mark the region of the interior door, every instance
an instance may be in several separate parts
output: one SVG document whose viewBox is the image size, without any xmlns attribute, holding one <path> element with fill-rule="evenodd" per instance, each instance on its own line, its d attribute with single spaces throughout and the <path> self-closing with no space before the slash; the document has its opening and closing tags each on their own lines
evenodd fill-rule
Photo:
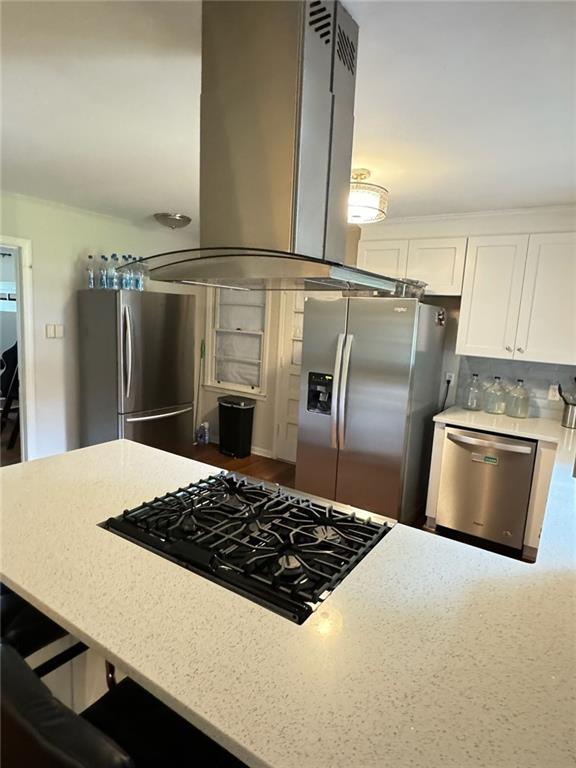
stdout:
<svg viewBox="0 0 576 768">
<path fill-rule="evenodd" d="M 183 456 L 189 456 L 194 440 L 194 410 L 191 402 L 189 405 L 175 408 L 126 414 L 119 416 L 120 422 L 119 436 L 153 447 Z"/>
<path fill-rule="evenodd" d="M 576 322 L 574 318 L 576 303 L 576 233 L 548 233 L 530 236 L 514 356 L 518 360 L 571 365 L 576 364 Z"/>
<path fill-rule="evenodd" d="M 418 303 L 416 299 L 390 299 L 354 298 L 349 300 L 347 339 L 343 355 L 340 429 L 336 500 L 394 518 L 398 518 L 402 493 L 402 479 L 401 474 L 406 432 L 410 376 L 413 359 L 416 315 Z"/>
<path fill-rule="evenodd" d="M 192 402 L 194 398 L 194 297 L 180 294 L 149 292 L 120 291 L 119 300 L 119 388 L 120 413 L 150 411 Z"/>
<path fill-rule="evenodd" d="M 290 462 L 296 463 L 299 409 L 304 301 L 304 293 L 297 291 L 285 291 L 281 303 L 280 344 L 276 396 L 276 411 L 277 433 L 275 437 L 275 457 Z"/>
<path fill-rule="evenodd" d="M 335 297 L 332 293 L 322 296 L 306 297 L 304 313 L 297 456 L 295 483 L 295 489 L 330 499 L 335 499 L 338 450 L 337 443 L 338 393 L 348 305 L 348 299 Z"/>
</svg>

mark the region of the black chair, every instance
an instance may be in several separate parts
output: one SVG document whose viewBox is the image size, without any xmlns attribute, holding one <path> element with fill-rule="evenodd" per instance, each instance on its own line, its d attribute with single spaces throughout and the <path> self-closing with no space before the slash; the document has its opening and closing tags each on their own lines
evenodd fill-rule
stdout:
<svg viewBox="0 0 576 768">
<path fill-rule="evenodd" d="M 246 768 L 241 762 L 132 681 L 125 679 L 80 715 L 74 713 L 54 697 L 17 652 L 3 643 L 0 648 L 2 736 L 1 764 L 3 768 L 22 768 L 27 765 L 36 768 L 176 768 L 182 766 L 202 768 Z"/>
<path fill-rule="evenodd" d="M 66 635 L 67 631 L 47 617 L 10 589 L 4 584 L 0 582 L 0 636 L 3 642 L 9 643 L 21 656 L 26 657 Z"/>
</svg>

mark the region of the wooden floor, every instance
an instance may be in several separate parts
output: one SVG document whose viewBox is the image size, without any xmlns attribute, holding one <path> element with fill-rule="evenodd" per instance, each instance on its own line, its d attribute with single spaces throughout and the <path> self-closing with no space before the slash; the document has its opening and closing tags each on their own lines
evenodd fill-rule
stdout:
<svg viewBox="0 0 576 768">
<path fill-rule="evenodd" d="M 289 463 L 252 454 L 245 458 L 233 458 L 220 453 L 216 444 L 193 446 L 188 454 L 189 458 L 219 467 L 226 470 L 235 471 L 263 480 L 276 483 L 293 488 L 295 466 Z"/>
</svg>

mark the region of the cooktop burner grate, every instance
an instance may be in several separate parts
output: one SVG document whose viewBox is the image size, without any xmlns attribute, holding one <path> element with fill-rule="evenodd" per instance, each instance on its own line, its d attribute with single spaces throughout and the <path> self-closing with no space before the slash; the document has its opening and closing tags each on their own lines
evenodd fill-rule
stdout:
<svg viewBox="0 0 576 768">
<path fill-rule="evenodd" d="M 391 524 L 381 518 L 360 516 L 280 487 L 258 482 L 232 473 L 222 473 L 156 498 L 105 522 L 100 525 L 243 594 L 301 624 L 369 551 L 391 528 Z"/>
</svg>

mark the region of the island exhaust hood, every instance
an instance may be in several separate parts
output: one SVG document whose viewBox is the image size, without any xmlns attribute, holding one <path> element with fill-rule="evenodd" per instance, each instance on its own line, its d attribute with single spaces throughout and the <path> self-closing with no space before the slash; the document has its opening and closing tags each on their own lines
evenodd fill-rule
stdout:
<svg viewBox="0 0 576 768">
<path fill-rule="evenodd" d="M 420 293 L 424 284 L 382 277 L 344 264 L 347 233 L 347 207 L 351 165 L 358 26 L 340 3 L 327 0 L 300 2 L 277 0 L 218 0 L 203 3 L 202 34 L 202 78 L 200 151 L 200 248 L 160 254 L 147 259 L 151 279 L 245 289 L 373 290 L 404 295 Z"/>
</svg>

